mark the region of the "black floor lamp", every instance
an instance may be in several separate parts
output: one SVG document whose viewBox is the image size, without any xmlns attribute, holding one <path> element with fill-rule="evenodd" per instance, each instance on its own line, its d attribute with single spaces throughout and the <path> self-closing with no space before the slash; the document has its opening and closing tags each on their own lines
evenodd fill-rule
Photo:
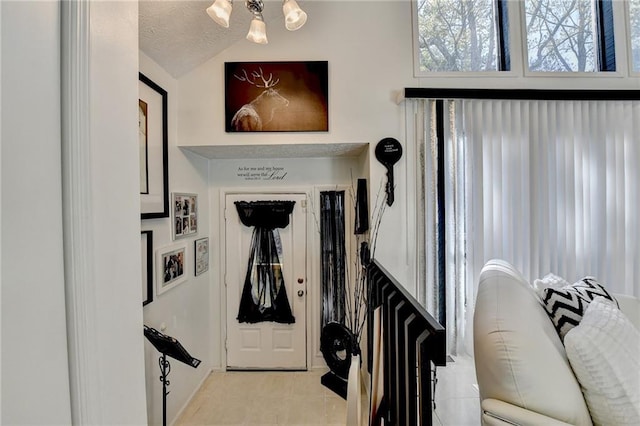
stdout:
<svg viewBox="0 0 640 426">
<path fill-rule="evenodd" d="M 159 359 L 159 364 L 161 372 L 160 380 L 163 385 L 163 426 L 166 426 L 166 399 L 168 393 L 167 387 L 170 383 L 167 378 L 170 371 L 170 364 L 166 356 L 171 357 L 195 368 L 197 368 L 201 361 L 192 357 L 180 343 L 177 339 L 166 335 L 154 329 L 144 325 L 144 335 L 158 351 L 162 354 Z"/>
</svg>

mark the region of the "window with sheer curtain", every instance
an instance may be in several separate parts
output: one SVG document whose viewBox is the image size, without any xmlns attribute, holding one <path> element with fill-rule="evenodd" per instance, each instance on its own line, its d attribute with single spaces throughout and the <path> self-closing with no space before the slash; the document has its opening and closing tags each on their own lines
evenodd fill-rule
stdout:
<svg viewBox="0 0 640 426">
<path fill-rule="evenodd" d="M 471 350 L 471 325 L 475 288 L 480 270 L 486 261 L 492 258 L 502 258 L 514 264 L 530 280 L 552 272 L 572 282 L 586 275 L 593 275 L 612 291 L 640 296 L 640 182 L 640 101 L 577 101 L 473 100 L 443 101 L 436 117 L 436 100 L 409 100 L 408 121 L 418 117 L 420 133 L 416 138 L 423 147 L 422 175 L 417 179 L 425 195 L 422 221 L 425 244 L 423 271 L 429 284 L 423 295 L 427 308 L 438 312 L 438 299 L 445 299 L 449 349 L 454 354 L 461 350 Z M 437 170 L 440 166 L 444 175 L 444 199 L 437 199 Z M 445 268 L 440 270 L 436 264 L 442 246 Z"/>
</svg>

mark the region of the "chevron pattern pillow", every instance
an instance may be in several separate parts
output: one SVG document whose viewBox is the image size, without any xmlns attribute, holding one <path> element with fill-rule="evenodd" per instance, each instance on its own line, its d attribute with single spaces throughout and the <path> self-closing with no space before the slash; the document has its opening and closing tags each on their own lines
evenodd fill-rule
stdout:
<svg viewBox="0 0 640 426">
<path fill-rule="evenodd" d="M 542 299 L 544 306 L 556 329 L 562 341 L 568 331 L 579 324 L 590 302 L 598 296 L 602 296 L 612 301 L 618 306 L 618 304 L 614 297 L 593 277 L 585 277 L 578 282 L 561 288 L 548 288 L 544 289 Z"/>
</svg>

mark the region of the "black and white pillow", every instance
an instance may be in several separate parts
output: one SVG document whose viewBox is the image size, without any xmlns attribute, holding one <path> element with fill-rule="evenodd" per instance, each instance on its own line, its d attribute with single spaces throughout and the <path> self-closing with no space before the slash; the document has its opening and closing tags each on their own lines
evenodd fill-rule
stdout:
<svg viewBox="0 0 640 426">
<path fill-rule="evenodd" d="M 546 310 L 552 321 L 562 341 L 567 332 L 579 324 L 590 302 L 597 297 L 602 296 L 612 301 L 618 306 L 618 304 L 614 297 L 610 295 L 606 289 L 592 277 L 585 277 L 578 282 L 562 288 L 544 288 L 542 300 Z"/>
</svg>

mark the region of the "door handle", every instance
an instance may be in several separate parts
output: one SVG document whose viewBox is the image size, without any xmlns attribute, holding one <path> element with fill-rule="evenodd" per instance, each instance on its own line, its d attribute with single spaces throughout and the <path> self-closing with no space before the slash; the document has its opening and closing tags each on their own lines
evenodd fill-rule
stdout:
<svg viewBox="0 0 640 426">
<path fill-rule="evenodd" d="M 298 290 L 297 294 L 298 294 L 299 297 L 302 297 L 304 295 L 304 291 L 302 290 Z"/>
</svg>

